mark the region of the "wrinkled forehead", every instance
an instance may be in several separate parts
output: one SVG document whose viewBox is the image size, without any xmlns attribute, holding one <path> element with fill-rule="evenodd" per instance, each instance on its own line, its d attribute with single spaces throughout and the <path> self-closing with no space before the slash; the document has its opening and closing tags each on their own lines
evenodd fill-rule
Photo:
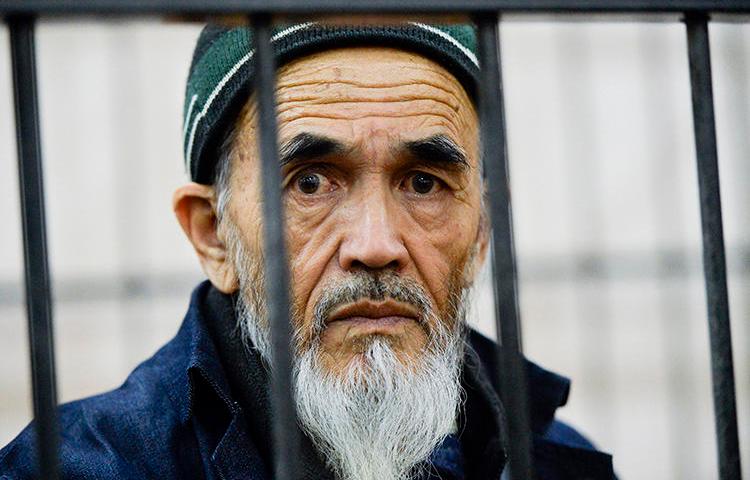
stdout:
<svg viewBox="0 0 750 480">
<path fill-rule="evenodd" d="M 386 47 L 351 47 L 323 51 L 297 59 L 279 69 L 277 91 L 280 140 L 304 133 L 340 138 L 346 141 L 367 143 L 374 147 L 380 141 L 389 143 L 416 141 L 437 135 L 446 136 L 468 151 L 470 157 L 475 150 L 478 122 L 474 105 L 460 81 L 441 65 L 417 53 Z M 255 117 L 254 97 L 237 124 L 244 137 L 253 136 Z"/>
</svg>

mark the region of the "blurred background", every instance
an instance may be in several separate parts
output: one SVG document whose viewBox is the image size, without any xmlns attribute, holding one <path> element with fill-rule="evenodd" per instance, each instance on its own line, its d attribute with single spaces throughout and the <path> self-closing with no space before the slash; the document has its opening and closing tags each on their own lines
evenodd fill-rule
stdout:
<svg viewBox="0 0 750 480">
<path fill-rule="evenodd" d="M 717 476 L 707 331 L 701 260 L 700 225 L 685 34 L 681 23 L 541 22 L 518 16 L 502 26 L 503 60 L 525 353 L 540 364 L 573 379 L 572 395 L 559 415 L 589 435 L 599 447 L 614 454 L 615 467 L 622 479 L 709 479 Z M 191 290 L 204 276 L 171 213 L 171 193 L 186 180 L 181 151 L 182 96 L 193 44 L 202 26 L 142 20 L 43 21 L 36 32 L 50 256 L 53 286 L 59 400 L 68 401 L 118 387 L 132 369 L 177 333 Z M 712 24 L 711 41 L 741 442 L 745 475 L 750 475 L 750 57 L 750 27 L 739 24 Z M 0 26 L 0 285 L 0 446 L 10 441 L 32 418 L 8 30 Z M 485 270 L 471 320 L 483 333 L 495 335 L 489 275 Z"/>
</svg>

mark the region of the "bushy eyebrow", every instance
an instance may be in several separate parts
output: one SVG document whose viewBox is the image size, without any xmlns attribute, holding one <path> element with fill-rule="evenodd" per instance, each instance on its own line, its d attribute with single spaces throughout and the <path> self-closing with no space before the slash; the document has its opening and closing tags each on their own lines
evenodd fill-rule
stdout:
<svg viewBox="0 0 750 480">
<path fill-rule="evenodd" d="M 468 170 L 470 167 L 465 151 L 446 135 L 438 134 L 425 139 L 407 142 L 405 145 L 406 150 L 416 159 L 428 165 L 432 164 L 449 168 L 463 170 Z"/>
<path fill-rule="evenodd" d="M 451 169 L 466 170 L 470 168 L 467 157 L 463 149 L 447 136 L 442 134 L 438 134 L 423 139 L 406 142 L 402 147 L 415 160 L 422 163 Z M 343 152 L 347 150 L 343 143 L 325 136 L 305 132 L 297 135 L 282 144 L 279 150 L 279 160 L 282 167 L 291 163 L 298 161 L 322 157 Z"/>
<path fill-rule="evenodd" d="M 327 137 L 308 133 L 300 133 L 280 146 L 279 155 L 280 165 L 283 166 L 296 161 L 320 157 L 340 152 L 344 150 L 343 144 Z"/>
</svg>

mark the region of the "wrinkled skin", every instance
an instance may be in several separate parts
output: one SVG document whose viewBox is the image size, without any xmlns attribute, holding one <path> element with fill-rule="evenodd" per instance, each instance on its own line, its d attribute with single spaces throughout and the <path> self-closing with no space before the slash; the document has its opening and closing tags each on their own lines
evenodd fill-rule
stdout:
<svg viewBox="0 0 750 480">
<path fill-rule="evenodd" d="M 314 304 L 329 283 L 356 270 L 392 271 L 423 286 L 438 313 L 450 311 L 450 289 L 470 281 L 485 256 L 488 235 L 481 211 L 482 184 L 478 163 L 478 122 L 475 109 L 460 83 L 441 66 L 419 55 L 397 50 L 373 47 L 331 50 L 300 59 L 279 69 L 277 92 L 280 146 L 301 134 L 321 136 L 336 142 L 339 148 L 294 159 L 282 167 L 287 239 L 295 307 L 302 317 L 302 332 L 311 332 Z M 418 357 L 427 340 L 429 325 L 420 324 L 412 307 L 388 300 L 383 302 L 363 301 L 331 312 L 339 320 L 327 323 L 321 335 L 324 365 L 335 373 L 349 364 L 372 335 L 385 335 L 405 357 Z M 228 207 L 228 218 L 236 224 L 249 251 L 259 253 L 262 238 L 260 165 L 257 152 L 256 111 L 252 100 L 240 115 L 231 180 L 232 197 Z M 229 294 L 238 288 L 237 275 L 228 259 L 215 219 L 204 218 L 213 214 L 215 201 L 211 187 L 189 184 L 175 192 L 175 212 L 196 249 L 205 272 L 217 288 Z M 417 155 L 407 145 L 438 135 L 448 138 L 465 156 L 466 165 L 436 161 L 428 155 Z"/>
</svg>

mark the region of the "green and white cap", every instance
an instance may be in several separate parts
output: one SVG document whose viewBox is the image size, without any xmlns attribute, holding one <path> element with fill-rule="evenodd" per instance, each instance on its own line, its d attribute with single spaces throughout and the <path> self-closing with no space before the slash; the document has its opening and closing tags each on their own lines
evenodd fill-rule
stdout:
<svg viewBox="0 0 750 480">
<path fill-rule="evenodd" d="M 212 185 L 220 145 L 249 96 L 255 67 L 250 28 L 244 27 L 232 27 L 208 25 L 201 32 L 195 48 L 187 82 L 183 118 L 183 146 L 187 171 L 194 182 Z M 475 26 L 466 24 L 433 25 L 411 22 L 389 26 L 362 25 L 358 26 L 336 26 L 310 22 L 275 27 L 271 42 L 279 66 L 300 57 L 327 49 L 371 45 L 396 48 L 421 54 L 442 65 L 456 77 L 471 97 L 475 97 L 479 69 Z"/>
</svg>

